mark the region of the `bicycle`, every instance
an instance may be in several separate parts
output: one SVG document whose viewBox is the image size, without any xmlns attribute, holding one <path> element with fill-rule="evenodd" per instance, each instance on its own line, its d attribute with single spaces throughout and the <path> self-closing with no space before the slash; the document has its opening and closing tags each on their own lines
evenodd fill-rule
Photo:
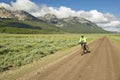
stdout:
<svg viewBox="0 0 120 80">
<path fill-rule="evenodd" d="M 88 45 L 85 44 L 87 43 L 80 43 L 81 45 L 82 50 L 82 54 L 80 55 L 83 55 L 89 53 L 90 53 Z"/>
</svg>

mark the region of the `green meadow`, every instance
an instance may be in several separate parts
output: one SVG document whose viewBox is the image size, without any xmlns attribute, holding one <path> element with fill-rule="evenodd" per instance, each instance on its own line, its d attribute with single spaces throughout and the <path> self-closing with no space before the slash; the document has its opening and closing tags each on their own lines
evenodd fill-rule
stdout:
<svg viewBox="0 0 120 80">
<path fill-rule="evenodd" d="M 108 38 L 111 38 L 116 44 L 120 45 L 120 34 L 113 34 L 108 36 L 110 37 Z"/>
<path fill-rule="evenodd" d="M 0 72 L 2 72 L 10 69 L 13 68 L 19 67 L 27 64 L 32 63 L 32 62 L 41 60 L 41 58 L 42 58 L 49 55 L 54 54 L 59 51 L 68 49 L 75 46 L 79 45 L 78 42 L 81 34 L 0 34 Z M 116 34 L 98 34 L 85 34 L 86 38 L 87 36 L 88 42 L 89 42 L 96 39 L 101 37 L 103 36 L 107 36 L 117 43 L 120 44 L 120 35 Z"/>
<path fill-rule="evenodd" d="M 81 35 L 82 34 L 0 34 L 0 73 L 1 79 L 7 80 L 12 79 L 10 80 L 17 79 L 15 78 L 22 76 L 20 75 L 26 74 L 30 72 L 38 69 L 52 62 L 61 58 L 66 55 L 69 55 L 71 51 L 72 52 L 76 50 L 80 47 L 78 42 Z M 112 40 L 114 42 L 120 45 L 120 35 L 118 34 L 85 34 L 88 40 L 88 44 L 89 43 L 95 40 L 104 36 L 106 36 Z M 7 74 L 6 72 L 7 70 Z"/>
<path fill-rule="evenodd" d="M 49 55 L 52 54 L 57 53 L 55 52 L 71 48 L 72 47 L 79 45 L 78 42 L 79 40 L 80 34 L 0 34 L 0 72 L 2 72 L 10 69 L 13 68 L 19 67 L 33 62 L 33 61 L 37 61 L 44 57 Z M 102 35 L 94 35 L 90 34 L 88 35 L 87 33 L 86 37 L 88 38 L 88 41 L 94 40 L 95 39 L 101 36 Z"/>
</svg>

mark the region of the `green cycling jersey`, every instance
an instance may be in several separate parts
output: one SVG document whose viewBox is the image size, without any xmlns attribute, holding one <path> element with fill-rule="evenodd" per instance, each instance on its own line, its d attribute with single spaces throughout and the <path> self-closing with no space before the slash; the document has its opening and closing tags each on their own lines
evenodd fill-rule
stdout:
<svg viewBox="0 0 120 80">
<path fill-rule="evenodd" d="M 87 42 L 87 38 L 85 37 L 80 37 L 79 43 L 84 42 L 86 43 Z"/>
</svg>

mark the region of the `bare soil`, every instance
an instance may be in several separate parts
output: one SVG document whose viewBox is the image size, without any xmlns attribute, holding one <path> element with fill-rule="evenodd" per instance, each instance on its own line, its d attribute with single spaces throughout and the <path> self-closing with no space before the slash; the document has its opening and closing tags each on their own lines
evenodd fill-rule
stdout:
<svg viewBox="0 0 120 80">
<path fill-rule="evenodd" d="M 84 55 L 81 55 L 81 49 L 78 50 L 71 55 L 57 62 L 52 65 L 51 65 L 46 68 L 41 70 L 35 71 L 35 73 L 30 73 L 16 80 L 120 80 L 120 46 L 117 45 L 107 38 L 105 37 L 103 37 L 89 44 L 89 47 L 91 51 L 92 52 Z"/>
</svg>

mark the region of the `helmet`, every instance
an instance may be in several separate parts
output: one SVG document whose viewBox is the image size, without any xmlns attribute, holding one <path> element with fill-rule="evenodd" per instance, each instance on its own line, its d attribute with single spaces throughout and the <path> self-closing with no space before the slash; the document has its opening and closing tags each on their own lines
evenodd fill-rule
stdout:
<svg viewBox="0 0 120 80">
<path fill-rule="evenodd" d="M 81 37 L 84 37 L 84 34 L 81 34 Z"/>
</svg>

